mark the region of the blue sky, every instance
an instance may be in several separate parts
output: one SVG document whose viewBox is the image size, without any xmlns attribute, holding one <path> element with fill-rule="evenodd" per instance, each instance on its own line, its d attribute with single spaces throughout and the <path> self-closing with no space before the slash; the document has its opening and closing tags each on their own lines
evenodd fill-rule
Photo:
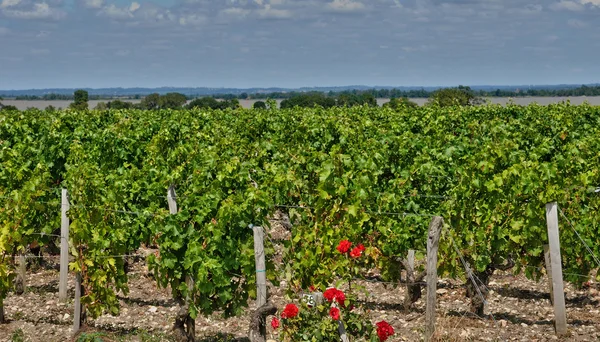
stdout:
<svg viewBox="0 0 600 342">
<path fill-rule="evenodd" d="M 133 87 L 186 86 L 235 87 L 367 85 L 445 85 L 595 83 L 600 81 L 600 0 L 233 0 L 0 0 L 0 89 L 63 87 Z"/>
</svg>

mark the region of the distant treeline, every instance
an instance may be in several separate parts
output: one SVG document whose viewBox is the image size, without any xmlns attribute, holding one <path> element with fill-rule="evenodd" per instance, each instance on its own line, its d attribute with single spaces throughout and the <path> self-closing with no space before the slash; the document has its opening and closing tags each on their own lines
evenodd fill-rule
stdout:
<svg viewBox="0 0 600 342">
<path fill-rule="evenodd" d="M 375 98 L 429 98 L 438 90 L 430 91 L 424 89 L 416 90 L 384 89 L 371 89 L 369 90 L 355 90 L 336 92 L 331 91 L 326 93 L 320 92 L 286 92 L 258 93 L 254 94 L 242 93 L 238 95 L 232 94 L 222 94 L 212 95 L 216 98 L 229 99 L 235 98 L 240 99 L 288 99 L 296 97 L 300 95 L 321 94 L 325 94 L 327 97 L 334 98 L 342 96 L 350 96 L 369 95 Z M 564 89 L 518 89 L 514 90 L 498 89 L 492 91 L 480 90 L 473 90 L 474 95 L 480 97 L 547 97 L 558 96 L 562 97 L 571 96 L 600 96 L 600 86 L 588 86 L 582 85 L 581 87 Z"/>
<path fill-rule="evenodd" d="M 42 96 L 32 95 L 25 95 L 17 96 L 13 99 L 17 100 L 21 100 L 30 101 L 35 100 L 52 101 L 57 100 L 70 101 L 74 101 L 74 95 L 54 94 L 47 94 Z M 109 97 L 103 97 L 99 95 L 89 95 L 89 100 L 98 100 L 103 99 Z"/>
<path fill-rule="evenodd" d="M 327 104 L 332 104 L 334 100 L 340 99 L 343 103 L 347 99 L 356 99 L 357 97 L 382 98 L 430 98 L 438 90 L 414 89 L 410 90 L 394 89 L 369 89 L 367 90 L 352 90 L 321 92 L 319 91 L 288 91 L 290 92 L 279 91 L 267 93 L 248 93 L 244 92 L 240 94 L 188 95 L 180 94 L 188 100 L 211 97 L 217 99 L 229 100 L 236 99 L 240 100 L 291 99 L 301 96 L 305 97 L 324 96 L 333 100 L 328 100 Z M 547 97 L 600 96 L 600 86 L 589 86 L 583 85 L 579 87 L 561 88 L 504 89 L 488 90 L 471 90 L 474 95 L 480 97 Z M 64 100 L 71 101 L 74 99 L 73 95 L 51 93 L 40 96 L 36 95 L 23 95 L 14 97 L 17 100 Z M 115 99 L 122 100 L 141 99 L 150 96 L 155 96 L 159 94 L 151 94 L 149 95 L 135 95 L 114 97 L 114 95 L 89 95 L 89 100 L 104 100 Z M 163 96 L 170 94 L 160 95 Z"/>
</svg>

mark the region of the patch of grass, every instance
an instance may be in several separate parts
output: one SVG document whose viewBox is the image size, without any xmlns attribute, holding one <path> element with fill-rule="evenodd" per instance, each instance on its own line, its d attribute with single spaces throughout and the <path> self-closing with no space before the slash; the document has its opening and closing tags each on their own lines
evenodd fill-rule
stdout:
<svg viewBox="0 0 600 342">
<path fill-rule="evenodd" d="M 76 342 L 105 342 L 108 341 L 102 338 L 107 338 L 107 335 L 103 333 L 99 332 L 95 332 L 91 333 L 83 333 L 77 338 Z"/>
<path fill-rule="evenodd" d="M 140 342 L 160 342 L 175 341 L 172 337 L 163 333 L 151 333 L 147 331 L 143 330 L 139 330 L 137 334 L 140 340 Z"/>
<path fill-rule="evenodd" d="M 15 320 L 20 320 L 24 318 L 25 316 L 23 312 L 19 311 L 15 312 L 12 316 L 12 318 Z M 19 330 L 21 329 L 16 329 Z"/>
<path fill-rule="evenodd" d="M 17 329 L 12 333 L 10 341 L 13 342 L 24 342 L 25 340 L 24 332 L 20 329 L 21 328 Z"/>
</svg>

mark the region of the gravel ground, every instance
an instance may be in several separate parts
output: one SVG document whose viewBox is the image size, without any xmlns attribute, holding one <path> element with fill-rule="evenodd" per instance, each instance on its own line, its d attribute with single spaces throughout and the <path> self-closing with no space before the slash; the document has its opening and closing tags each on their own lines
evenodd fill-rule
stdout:
<svg viewBox="0 0 600 342">
<path fill-rule="evenodd" d="M 559 338 L 554 334 L 553 311 L 547 291 L 547 281 L 544 277 L 538 282 L 528 280 L 522 275 L 516 276 L 509 272 L 498 272 L 491 279 L 489 286 L 490 290 L 484 318 L 476 317 L 469 313 L 469 302 L 465 297 L 465 289 L 462 282 L 440 279 L 437 293 L 438 305 L 436 338 L 440 341 L 600 341 L 600 284 L 592 283 L 580 290 L 567 283 L 565 287 L 569 333 L 567 337 Z M 19 296 L 11 292 L 3 304 L 9 323 L 0 325 L 0 341 L 62 342 L 72 340 L 73 300 L 61 304 L 58 300 L 58 265 L 27 271 L 26 292 Z M 129 274 L 130 295 L 120 297 L 121 315 L 114 317 L 108 314 L 87 322 L 86 333 L 102 333 L 110 336 L 102 341 L 171 341 L 170 335 L 178 305 L 172 300 L 169 289 L 158 289 L 147 268 L 144 261 L 132 262 Z M 386 320 L 395 328 L 396 334 L 387 341 L 420 341 L 424 330 L 425 302 L 423 297 L 410 312 L 403 312 L 402 305 L 405 292 L 404 288 L 376 282 L 360 281 L 356 284 L 364 287 L 369 294 L 358 298 L 365 303 L 372 321 Z M 196 332 L 199 341 L 225 341 L 215 337 L 224 335 L 243 341 L 247 333 L 251 313 L 256 307 L 251 300 L 247 312 L 239 317 L 224 319 L 216 315 L 209 317 L 199 317 L 196 321 Z M 285 305 L 284 288 L 269 287 L 270 300 L 280 309 Z M 274 241 L 289 238 L 289 232 L 283 227 L 272 232 L 271 237 Z M 71 274 L 68 283 L 69 299 L 74 297 L 74 278 Z M 281 262 L 281 247 L 277 246 L 275 260 Z M 277 334 L 268 327 L 269 338 L 277 341 Z M 153 252 L 148 249 L 139 251 L 145 254 Z"/>
</svg>

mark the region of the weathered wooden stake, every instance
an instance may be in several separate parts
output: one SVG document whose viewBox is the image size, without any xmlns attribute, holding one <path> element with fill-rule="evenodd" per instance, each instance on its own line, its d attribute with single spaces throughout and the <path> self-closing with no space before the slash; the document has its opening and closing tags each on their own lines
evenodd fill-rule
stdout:
<svg viewBox="0 0 600 342">
<path fill-rule="evenodd" d="M 254 240 L 254 251 L 255 259 L 256 275 L 257 297 L 257 308 L 259 308 L 267 302 L 266 271 L 264 248 L 264 232 L 263 227 L 253 226 Z"/>
<path fill-rule="evenodd" d="M 17 276 L 15 280 L 15 293 L 19 295 L 23 294 L 26 286 L 25 282 L 26 272 L 26 260 L 24 254 L 21 253 L 19 256 L 18 272 Z"/>
<path fill-rule="evenodd" d="M 339 320 L 338 321 L 338 331 L 342 342 L 349 342 L 349 339 L 346 333 L 344 325 L 341 319 Z"/>
<path fill-rule="evenodd" d="M 543 245 L 545 261 L 545 265 L 548 281 L 548 286 L 550 294 L 550 303 L 553 304 L 554 302 L 554 296 L 553 289 L 552 266 L 551 262 L 550 249 L 549 245 L 545 244 L 546 245 Z"/>
<path fill-rule="evenodd" d="M 67 189 L 62 189 L 61 200 L 61 242 L 60 267 L 59 290 L 59 301 L 63 302 L 67 302 L 67 282 L 68 278 L 69 256 L 69 248 L 68 244 L 69 236 L 69 226 L 70 222 L 67 213 L 70 208 Z"/>
<path fill-rule="evenodd" d="M 78 272 L 76 275 L 75 289 L 74 308 L 73 332 L 74 336 L 79 331 L 81 327 L 83 310 L 81 303 L 82 288 L 81 279 L 81 274 Z"/>
<path fill-rule="evenodd" d="M 167 198 L 169 209 L 170 214 L 172 215 L 177 214 L 178 210 L 176 199 L 176 195 L 174 187 L 171 185 L 168 189 L 167 194 Z"/>
<path fill-rule="evenodd" d="M 556 201 L 546 204 L 546 215 L 549 243 L 552 278 L 553 302 L 555 313 L 555 330 L 557 335 L 561 336 L 567 334 L 567 326 L 563 278 L 561 261 L 560 243 L 558 221 L 558 210 Z"/>
<path fill-rule="evenodd" d="M 425 342 L 431 341 L 435 331 L 436 309 L 436 296 L 438 275 L 437 274 L 437 254 L 439 246 L 439 241 L 444 222 L 442 217 L 435 216 L 430 223 L 427 244 L 427 290 L 426 313 Z"/>
<path fill-rule="evenodd" d="M 175 324 L 175 328 L 184 330 L 186 337 L 188 341 L 195 341 L 195 321 L 189 314 L 189 308 L 193 301 L 191 294 L 193 292 L 194 284 L 193 278 L 188 274 L 185 279 L 188 291 L 182 306 L 180 308 Z M 174 215 L 178 213 L 178 208 L 176 198 L 176 194 L 173 184 L 168 188 L 167 197 L 170 215 Z"/>
<path fill-rule="evenodd" d="M 410 268 L 414 271 L 415 267 L 415 250 L 412 250 L 412 249 L 408 251 L 407 260 L 407 262 Z"/>
<path fill-rule="evenodd" d="M 424 273 L 417 275 L 415 269 L 415 250 L 409 250 L 408 254 L 406 259 L 402 261 L 403 267 L 405 270 L 405 280 L 406 284 L 405 287 L 406 293 L 404 301 L 404 310 L 408 312 L 416 301 L 420 299 L 422 294 L 421 285 L 417 282 L 421 282 L 426 274 Z"/>
</svg>

